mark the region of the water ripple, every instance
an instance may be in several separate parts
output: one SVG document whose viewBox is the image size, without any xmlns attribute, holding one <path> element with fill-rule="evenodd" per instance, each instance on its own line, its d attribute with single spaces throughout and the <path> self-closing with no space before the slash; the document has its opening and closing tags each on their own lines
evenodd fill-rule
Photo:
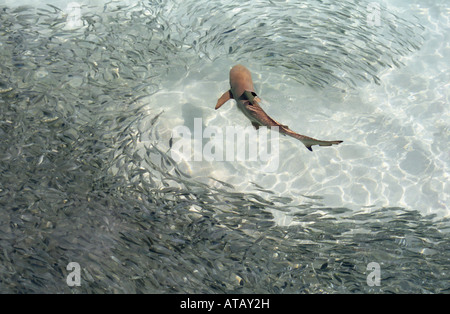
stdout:
<svg viewBox="0 0 450 314">
<path fill-rule="evenodd" d="M 364 4 L 346 0 L 330 7 L 324 1 L 312 1 L 306 4 L 277 1 L 252 1 L 251 12 L 235 4 L 220 6 L 218 1 L 199 2 L 153 1 L 151 5 L 116 6 L 112 1 L 101 8 L 90 7 L 78 29 L 67 30 L 63 10 L 53 6 L 0 8 L 0 137 L 0 262 L 1 292 L 20 293 L 53 292 L 75 293 L 154 292 L 198 293 L 401 292 L 449 292 L 449 266 L 448 219 L 434 223 L 432 218 L 400 208 L 365 209 L 356 213 L 346 208 L 329 208 L 320 204 L 321 196 L 306 195 L 307 202 L 299 204 L 289 197 L 277 195 L 261 186 L 257 193 L 240 193 L 230 183 L 215 179 L 212 185 L 194 179 L 163 150 L 157 124 L 164 118 L 162 107 L 152 104 L 152 96 L 160 89 L 172 69 L 186 69 L 207 58 L 214 59 L 227 53 L 239 60 L 256 59 L 268 66 L 282 67 L 301 82 L 316 87 L 337 82 L 354 85 L 357 79 L 375 80 L 379 69 L 398 63 L 396 58 L 417 47 L 420 41 L 411 24 L 402 20 L 387 12 L 380 29 L 371 29 L 362 22 L 350 26 L 348 17 L 364 20 Z M 366 283 L 366 265 L 371 262 L 381 263 L 382 287 L 371 288 Z M 81 264 L 81 286 L 72 288 L 66 284 L 68 262 Z M 283 215 L 293 221 L 288 227 L 274 223 L 274 215 Z M 405 171 L 423 171 L 412 167 L 410 154 L 401 164 Z M 353 58 L 366 61 L 353 68 Z M 287 49 L 277 49 L 281 40 Z M 352 43 L 349 39 L 358 37 L 361 41 Z M 340 57 L 330 59 L 328 52 Z"/>
</svg>

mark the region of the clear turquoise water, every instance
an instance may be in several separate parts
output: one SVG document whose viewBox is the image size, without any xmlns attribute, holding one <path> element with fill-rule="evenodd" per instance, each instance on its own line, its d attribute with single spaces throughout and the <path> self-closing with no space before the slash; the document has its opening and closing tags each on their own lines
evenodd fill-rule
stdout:
<svg viewBox="0 0 450 314">
<path fill-rule="evenodd" d="M 79 1 L 82 24 L 68 24 L 71 11 L 65 1 L 53 1 L 52 6 L 8 1 L 0 7 L 0 113 L 1 117 L 0 244 L 0 292 L 172 292 L 367 293 L 447 293 L 449 288 L 448 196 L 449 134 L 449 7 L 445 1 L 389 1 L 380 4 L 379 23 L 368 24 L 369 6 L 375 2 L 333 1 L 253 1 L 246 4 L 235 1 L 165 1 L 154 3 Z M 228 70 L 236 63 L 244 63 L 252 72 L 256 88 L 269 115 L 300 133 L 323 139 L 343 139 L 344 143 L 335 147 L 317 147 L 312 154 L 293 138 L 280 138 L 280 164 L 274 173 L 261 172 L 262 162 L 209 162 L 187 161 L 176 163 L 169 157 L 172 128 L 183 125 L 193 129 L 194 118 L 202 118 L 204 126 L 249 125 L 232 101 L 215 112 L 216 99 L 228 88 Z M 78 262 L 83 270 L 81 287 L 68 287 L 66 281 L 68 262 Z M 372 288 L 366 283 L 368 263 L 377 262 L 381 269 L 381 286 Z"/>
</svg>

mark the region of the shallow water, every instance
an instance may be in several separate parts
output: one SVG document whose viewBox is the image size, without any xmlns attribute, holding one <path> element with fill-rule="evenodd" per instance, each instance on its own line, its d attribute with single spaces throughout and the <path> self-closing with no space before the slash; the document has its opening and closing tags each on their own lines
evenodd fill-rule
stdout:
<svg viewBox="0 0 450 314">
<path fill-rule="evenodd" d="M 132 292 L 355 293 L 446 293 L 450 290 L 448 181 L 449 149 L 449 8 L 445 1 L 390 1 L 379 6 L 379 19 L 370 19 L 374 2 L 349 1 L 252 1 L 250 6 L 237 1 L 181 1 L 169 0 L 150 3 L 82 1 L 79 12 L 60 0 L 47 6 L 7 1 L 0 9 L 0 209 L 0 292 L 54 292 L 77 293 Z M 172 130 L 180 125 L 195 129 L 194 118 L 202 118 L 202 127 L 250 124 L 231 101 L 215 112 L 214 103 L 228 87 L 228 70 L 238 61 L 250 67 L 257 90 L 268 113 L 297 132 L 322 139 L 342 139 L 345 143 L 332 147 L 314 147 L 313 154 L 292 138 L 280 137 L 279 164 L 275 171 L 267 172 L 263 161 L 175 161 L 170 152 Z M 69 287 L 66 282 L 68 262 L 77 262 L 81 267 L 81 287 Z M 380 264 L 381 286 L 368 286 L 368 263 Z"/>
</svg>

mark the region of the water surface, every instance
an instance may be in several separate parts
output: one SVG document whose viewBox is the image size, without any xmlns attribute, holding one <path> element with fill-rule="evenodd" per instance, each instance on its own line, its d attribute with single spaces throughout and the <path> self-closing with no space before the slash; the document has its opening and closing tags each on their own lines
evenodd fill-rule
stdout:
<svg viewBox="0 0 450 314">
<path fill-rule="evenodd" d="M 449 229 L 448 188 L 449 143 L 449 10 L 445 1 L 392 1 L 380 4 L 380 20 L 368 23 L 371 2 L 351 1 L 190 1 L 167 0 L 151 2 L 79 1 L 79 20 L 64 0 L 40 5 L 7 1 L 0 9 L 0 249 L 0 292 L 129 293 L 254 293 L 449 293 Z M 261 162 L 174 162 L 169 151 L 172 128 L 183 125 L 193 128 L 194 118 L 201 118 L 205 126 L 249 125 L 231 101 L 215 112 L 214 103 L 228 87 L 228 70 L 237 62 L 247 65 L 252 71 L 256 89 L 265 101 L 267 113 L 300 133 L 324 139 L 343 139 L 344 143 L 336 147 L 318 147 L 312 154 L 292 138 L 280 138 L 280 164 L 276 172 L 263 173 Z M 82 280 L 80 287 L 69 287 L 66 282 L 68 262 L 80 263 Z M 367 264 L 377 262 L 381 270 L 381 285 L 373 288 L 367 284 Z"/>
</svg>

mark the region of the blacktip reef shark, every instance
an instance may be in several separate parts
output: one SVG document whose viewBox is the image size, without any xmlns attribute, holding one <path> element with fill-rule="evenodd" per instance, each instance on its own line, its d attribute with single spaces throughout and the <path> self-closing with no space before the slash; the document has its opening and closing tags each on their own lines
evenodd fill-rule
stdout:
<svg viewBox="0 0 450 314">
<path fill-rule="evenodd" d="M 336 145 L 341 143 L 344 141 L 325 141 L 319 140 L 299 134 L 293 131 L 287 126 L 279 123 L 266 114 L 259 104 L 261 101 L 255 91 L 250 71 L 244 65 L 235 65 L 230 71 L 230 86 L 232 87 L 219 98 L 215 107 L 216 111 L 219 108 L 230 99 L 235 99 L 239 108 L 250 120 L 253 126 L 257 129 L 261 126 L 274 127 L 278 127 L 278 131 L 283 134 L 293 137 L 301 141 L 305 145 L 308 150 L 312 151 L 312 145 L 327 146 Z"/>
</svg>

